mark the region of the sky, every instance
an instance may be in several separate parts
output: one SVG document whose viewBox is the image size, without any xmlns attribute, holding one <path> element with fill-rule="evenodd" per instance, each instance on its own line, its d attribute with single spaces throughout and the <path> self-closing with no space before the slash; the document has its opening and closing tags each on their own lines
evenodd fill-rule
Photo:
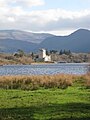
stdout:
<svg viewBox="0 0 90 120">
<path fill-rule="evenodd" d="M 0 0 L 0 30 L 11 30 L 11 29 L 28 31 L 35 32 L 40 32 L 49 33 L 57 35 L 67 35 L 78 29 L 89 29 L 90 31 L 90 0 Z"/>
</svg>

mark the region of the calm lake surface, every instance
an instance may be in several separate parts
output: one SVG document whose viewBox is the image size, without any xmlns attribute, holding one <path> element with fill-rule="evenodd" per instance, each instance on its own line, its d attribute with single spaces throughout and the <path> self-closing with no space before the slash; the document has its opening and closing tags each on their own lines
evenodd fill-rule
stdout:
<svg viewBox="0 0 90 120">
<path fill-rule="evenodd" d="M 85 74 L 87 72 L 88 68 L 88 66 L 87 68 L 88 64 L 82 63 L 60 63 L 58 64 L 46 64 L 30 65 L 8 65 L 0 66 L 0 75 L 44 75 L 48 74 L 46 75 L 55 74 L 63 73 L 70 74 Z"/>
</svg>

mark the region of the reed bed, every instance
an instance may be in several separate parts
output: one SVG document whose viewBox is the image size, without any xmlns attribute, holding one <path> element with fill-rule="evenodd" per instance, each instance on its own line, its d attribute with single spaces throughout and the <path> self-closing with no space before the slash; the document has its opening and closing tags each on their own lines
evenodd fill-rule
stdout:
<svg viewBox="0 0 90 120">
<path fill-rule="evenodd" d="M 83 76 L 85 80 L 85 86 L 88 88 L 90 88 L 90 72 L 87 73 L 87 74 Z"/>
<path fill-rule="evenodd" d="M 80 81 L 80 84 L 82 81 L 82 84 L 89 88 L 90 86 L 90 73 L 87 73 L 89 74 L 79 76 L 73 75 L 64 74 L 52 75 L 41 75 L 23 76 L 25 75 L 19 76 L 0 76 L 0 88 L 3 89 L 15 89 L 30 90 L 36 90 L 40 88 L 59 88 L 64 89 L 68 87 L 68 86 L 72 86 L 75 82 Z"/>
</svg>

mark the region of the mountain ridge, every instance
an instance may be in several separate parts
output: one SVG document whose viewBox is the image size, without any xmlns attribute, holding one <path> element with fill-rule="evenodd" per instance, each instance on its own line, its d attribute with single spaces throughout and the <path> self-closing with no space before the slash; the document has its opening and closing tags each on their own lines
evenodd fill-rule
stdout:
<svg viewBox="0 0 90 120">
<path fill-rule="evenodd" d="M 66 49 L 67 50 L 71 50 L 73 52 L 90 52 L 90 30 L 84 29 L 79 29 L 69 35 L 65 36 L 56 36 L 52 34 L 42 33 L 34 33 L 18 30 L 0 30 L 0 52 L 14 52 L 18 50 L 16 49 L 21 49 L 25 51 L 26 52 L 32 51 L 36 51 L 40 48 L 44 48 L 50 50 L 54 49 L 60 51 L 62 48 L 62 50 Z"/>
<path fill-rule="evenodd" d="M 65 36 L 55 36 L 49 39 L 48 38 L 44 41 L 41 42 L 39 46 L 40 48 L 44 48 L 43 47 L 48 49 L 51 50 L 49 49 L 61 50 L 61 49 L 65 50 L 63 49 L 70 50 L 73 52 L 90 52 L 90 31 L 85 29 L 78 29 L 78 30 L 74 32 L 69 35 Z"/>
<path fill-rule="evenodd" d="M 14 39 L 18 40 L 30 42 L 35 43 L 40 43 L 41 42 L 48 37 L 50 37 L 54 36 L 54 35 L 47 33 L 38 33 L 28 32 L 20 30 L 0 30 L 0 40 L 3 39 L 7 39 L 7 38 L 12 39 L 16 40 Z"/>
</svg>

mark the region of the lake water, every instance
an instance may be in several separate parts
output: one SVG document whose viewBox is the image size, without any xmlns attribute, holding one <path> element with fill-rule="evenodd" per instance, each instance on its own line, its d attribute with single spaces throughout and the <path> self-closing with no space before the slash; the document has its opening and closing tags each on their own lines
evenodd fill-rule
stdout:
<svg viewBox="0 0 90 120">
<path fill-rule="evenodd" d="M 0 66 L 0 75 L 44 75 L 48 74 L 46 75 L 55 74 L 63 73 L 70 74 L 84 74 L 86 73 L 88 69 L 87 64 L 77 63 L 60 63 L 58 64 L 46 64 L 30 65 L 8 65 Z"/>
</svg>

